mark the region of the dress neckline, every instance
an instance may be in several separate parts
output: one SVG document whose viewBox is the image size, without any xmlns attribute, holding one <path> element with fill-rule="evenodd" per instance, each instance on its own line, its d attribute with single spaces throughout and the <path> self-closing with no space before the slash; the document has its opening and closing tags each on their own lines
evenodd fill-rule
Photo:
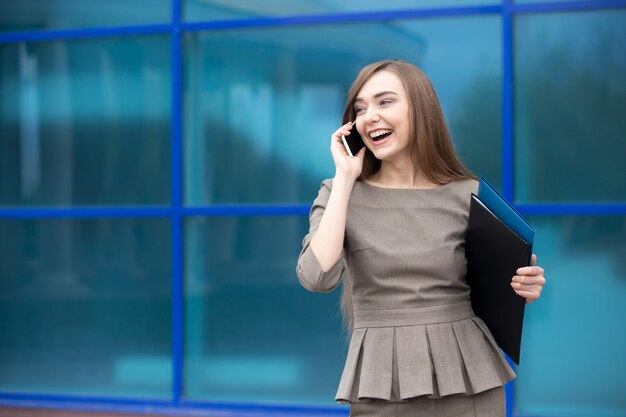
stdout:
<svg viewBox="0 0 626 417">
<path fill-rule="evenodd" d="M 439 185 L 435 187 L 429 188 L 401 188 L 385 187 L 372 184 L 369 183 L 364 180 L 357 181 L 370 188 L 389 191 L 400 191 L 413 192 L 411 191 L 420 192 L 426 192 L 438 190 L 445 187 L 456 181 L 451 181 L 445 184 Z"/>
</svg>

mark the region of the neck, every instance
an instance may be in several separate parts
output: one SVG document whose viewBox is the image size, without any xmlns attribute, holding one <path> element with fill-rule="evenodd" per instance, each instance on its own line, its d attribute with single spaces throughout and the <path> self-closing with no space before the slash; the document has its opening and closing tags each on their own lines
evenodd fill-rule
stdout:
<svg viewBox="0 0 626 417">
<path fill-rule="evenodd" d="M 437 186 L 425 178 L 420 170 L 414 167 L 410 158 L 406 158 L 400 161 L 382 161 L 380 169 L 372 178 L 375 182 L 389 188 L 432 188 Z"/>
</svg>

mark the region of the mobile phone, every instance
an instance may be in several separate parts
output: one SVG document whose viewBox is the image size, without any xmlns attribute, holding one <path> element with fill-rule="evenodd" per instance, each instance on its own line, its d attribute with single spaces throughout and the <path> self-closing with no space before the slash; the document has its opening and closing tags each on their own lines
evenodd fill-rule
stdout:
<svg viewBox="0 0 626 417">
<path fill-rule="evenodd" d="M 363 141 L 355 126 L 356 120 L 352 124 L 352 128 L 350 134 L 347 136 L 342 135 L 342 141 L 346 150 L 348 154 L 352 157 L 356 156 L 359 151 L 365 146 Z"/>
</svg>

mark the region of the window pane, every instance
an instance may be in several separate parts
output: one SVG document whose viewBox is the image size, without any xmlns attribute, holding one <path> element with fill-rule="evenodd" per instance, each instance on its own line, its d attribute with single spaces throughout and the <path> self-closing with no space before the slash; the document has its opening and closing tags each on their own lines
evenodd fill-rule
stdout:
<svg viewBox="0 0 626 417">
<path fill-rule="evenodd" d="M 596 12 L 518 16 L 515 21 L 516 100 L 515 104 L 516 164 L 516 200 L 525 202 L 626 201 L 626 188 L 621 174 L 626 147 L 624 136 L 626 125 L 626 57 L 623 41 L 626 37 L 626 10 Z"/>
<path fill-rule="evenodd" d="M 345 97 L 356 74 L 367 63 L 392 57 L 409 60 L 424 69 L 435 85 L 460 154 L 470 167 L 493 181 L 496 185 L 500 183 L 500 20 L 494 17 L 474 17 L 438 20 L 408 21 L 374 24 L 336 25 L 310 27 L 191 33 L 186 39 L 186 66 L 185 195 L 187 204 L 236 203 L 310 203 L 316 195 L 321 179 L 335 174 L 329 149 L 330 136 L 340 125 Z"/>
<path fill-rule="evenodd" d="M 193 400 L 316 403 L 332 404 L 343 365 L 347 339 L 341 332 L 341 324 L 338 315 L 338 290 L 331 294 L 316 294 L 308 292 L 300 285 L 294 271 L 301 241 L 308 228 L 308 218 L 295 217 L 222 217 L 189 219 L 186 225 L 185 289 L 186 293 L 185 309 L 185 396 Z"/>
<path fill-rule="evenodd" d="M 0 178 L 0 205 L 7 206 L 141 204 L 169 204 L 170 172 L 170 84 L 169 37 L 134 37 L 129 38 L 85 40 L 65 42 L 45 42 L 0 45 Z"/>
<path fill-rule="evenodd" d="M 89 394 L 113 396 L 166 397 L 170 395 L 171 376 L 170 251 L 169 222 L 161 219 L 139 220 L 122 219 L 76 220 L 0 220 L 0 301 L 2 316 L 0 323 L 0 391 L 10 392 L 55 393 L 66 395 Z"/>
<path fill-rule="evenodd" d="M 143 24 L 169 23 L 171 12 L 170 0 L 108 0 L 104 2 L 96 2 L 80 0 L 21 0 L 17 1 L 0 1 L 0 32 L 10 32 L 36 30 L 57 29 L 86 28 Z"/>
<path fill-rule="evenodd" d="M 529 416 L 613 417 L 622 415 L 626 409 L 624 351 L 626 344 L 626 333 L 624 325 L 626 290 L 626 216 L 613 216 L 589 217 L 535 217 L 530 219 L 537 232 L 536 252 L 539 258 L 538 263 L 545 268 L 548 282 L 539 301 L 526 307 L 521 363 L 517 385 L 518 395 L 516 403 L 518 415 Z"/>
<path fill-rule="evenodd" d="M 202 20 L 217 20 L 250 18 L 272 16 L 282 16 L 333 13 L 386 11 L 404 9 L 412 9 L 424 7 L 435 8 L 450 6 L 462 6 L 498 4 L 500 0 L 388 0 L 384 2 L 377 0 L 346 1 L 338 0 L 313 1 L 307 0 L 267 0 L 263 1 L 251 0 L 184 0 L 184 9 L 186 18 L 193 21 Z"/>
</svg>

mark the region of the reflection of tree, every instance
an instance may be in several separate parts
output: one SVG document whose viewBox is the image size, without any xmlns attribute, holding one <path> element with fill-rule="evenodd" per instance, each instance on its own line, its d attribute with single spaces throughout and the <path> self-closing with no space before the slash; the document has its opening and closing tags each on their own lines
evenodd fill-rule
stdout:
<svg viewBox="0 0 626 417">
<path fill-rule="evenodd" d="M 402 51 L 416 59 L 423 50 L 415 37 L 390 25 L 373 32 L 360 27 L 339 29 L 331 27 L 316 31 L 316 36 L 285 35 L 284 31 L 247 32 L 230 39 L 225 35 L 216 41 L 205 35 L 193 35 L 186 71 L 191 88 L 186 92 L 186 138 L 185 180 L 188 188 L 185 199 L 192 204 L 244 204 L 248 203 L 279 204 L 310 203 L 316 197 L 321 180 L 333 173 L 327 139 L 341 121 L 343 96 L 349 89 L 353 78 L 363 65 Z M 189 348 L 188 359 L 197 360 L 235 353 L 242 358 L 279 355 L 285 358 L 301 356 L 311 363 L 297 388 L 302 390 L 301 398 L 332 395 L 328 388 L 334 386 L 343 358 L 342 348 L 329 351 L 324 346 L 342 341 L 337 320 L 338 290 L 333 296 L 321 297 L 306 293 L 297 282 L 294 269 L 302 238 L 308 229 L 307 217 L 253 218 L 210 218 L 188 231 L 190 245 L 186 252 L 187 322 L 186 344 Z M 280 326 L 275 326 L 279 311 L 289 312 L 289 317 L 280 317 Z M 251 395 L 268 394 L 264 391 L 241 388 Z M 391 44 L 388 36 L 379 36 L 381 31 L 400 41 Z"/>
<path fill-rule="evenodd" d="M 395 24 L 375 26 L 318 27 L 312 37 L 306 30 L 294 30 L 290 37 L 283 31 L 246 31 L 233 36 L 221 35 L 218 42 L 202 32 L 190 35 L 187 75 L 190 85 L 200 86 L 202 90 L 188 90 L 186 105 L 193 110 L 187 113 L 186 134 L 187 158 L 185 163 L 188 168 L 186 180 L 206 186 L 189 188 L 186 195 L 187 201 L 203 203 L 260 203 L 287 204 L 313 201 L 323 177 L 332 176 L 332 163 L 327 151 L 327 138 L 340 122 L 343 109 L 342 95 L 347 93 L 354 77 L 363 66 L 374 61 L 396 56 L 418 62 L 423 53 L 424 43 L 420 37 Z M 310 103 L 305 109 L 299 107 L 306 99 L 306 93 L 308 98 L 327 99 L 322 108 L 314 108 L 319 103 Z M 328 107 L 337 108 L 332 118 Z M 327 126 L 320 135 L 320 125 Z"/>
<path fill-rule="evenodd" d="M 626 280 L 626 247 L 626 216 L 604 216 L 566 217 L 560 224 L 559 232 L 567 249 L 574 253 L 589 257 L 594 256 L 610 257 L 614 265 L 615 275 L 622 280 Z"/>
<path fill-rule="evenodd" d="M 519 41 L 517 46 L 515 135 L 517 156 L 517 197 L 527 201 L 592 201 L 597 202 L 622 201 L 626 199 L 623 170 L 626 151 L 626 62 L 622 40 L 626 38 L 625 13 L 611 14 L 563 15 L 556 35 L 540 20 L 532 21 L 520 20 L 519 33 L 524 35 L 524 42 Z M 626 260 L 626 245 L 618 244 L 626 235 L 626 220 L 625 216 L 593 217 L 564 217 L 559 231 L 568 250 L 585 253 L 594 252 L 612 255 L 617 263 L 617 271 L 622 271 Z M 564 23 L 576 28 L 576 33 L 565 33 Z M 531 23 L 537 24 L 542 30 L 535 30 Z M 560 21 L 548 20 L 552 24 Z"/>
<path fill-rule="evenodd" d="M 477 175 L 482 175 L 489 179 L 496 186 L 500 184 L 501 170 L 500 162 L 501 158 L 501 111 L 500 100 L 501 90 L 500 76 L 496 74 L 482 73 L 477 76 L 468 84 L 468 88 L 461 93 L 459 110 L 449 118 L 449 122 L 451 131 L 456 148 L 463 162 Z"/>
<path fill-rule="evenodd" d="M 120 41 L 101 39 L 85 41 L 32 43 L 25 47 L 19 44 L 3 45 L 0 49 L 0 72 L 4 88 L 0 109 L 0 204 L 11 206 L 31 206 L 162 204 L 169 202 L 170 180 L 170 124 L 167 105 L 169 74 L 165 69 L 169 66 L 168 55 L 162 51 L 166 39 L 149 37 Z M 36 98 L 24 103 L 24 62 L 35 62 L 31 77 Z M 33 114 L 25 119 L 38 124 L 35 129 L 24 129 L 24 116 Z M 135 79 L 136 72 L 146 75 Z"/>
<path fill-rule="evenodd" d="M 169 62 L 163 44 L 168 38 L 150 37 L 120 41 L 107 39 L 3 45 L 0 49 L 0 81 L 4 87 L 0 109 L 0 206 L 136 204 L 161 204 L 169 201 L 170 177 L 170 125 L 168 109 Z M 22 385 L 30 388 L 63 386 L 65 394 L 97 390 L 101 393 L 120 385 L 115 376 L 116 365 L 126 357 L 136 355 L 167 357 L 170 353 L 171 296 L 170 239 L 168 219 L 3 219 L 0 224 L 0 304 L 4 313 L 0 331 L 0 340 L 6 341 L 0 349 L 0 383 L 5 387 Z M 147 385 L 162 393 L 168 390 L 169 382 L 149 381 Z M 29 124 L 37 123 L 36 129 L 24 125 L 25 113 Z"/>
<path fill-rule="evenodd" d="M 626 38 L 626 25 L 593 26 L 593 30 L 584 30 L 586 42 L 571 42 L 567 36 L 559 35 L 563 41 L 537 49 L 537 45 L 545 45 L 542 39 L 545 35 L 539 31 L 527 33 L 526 41 L 519 44 L 516 66 L 516 148 L 522 156 L 518 161 L 518 184 L 529 187 L 518 197 L 532 201 L 613 201 L 626 199 L 623 176 L 617 173 L 622 170 L 626 146 L 624 135 L 626 131 L 626 62 L 623 58 L 622 40 Z"/>
</svg>

